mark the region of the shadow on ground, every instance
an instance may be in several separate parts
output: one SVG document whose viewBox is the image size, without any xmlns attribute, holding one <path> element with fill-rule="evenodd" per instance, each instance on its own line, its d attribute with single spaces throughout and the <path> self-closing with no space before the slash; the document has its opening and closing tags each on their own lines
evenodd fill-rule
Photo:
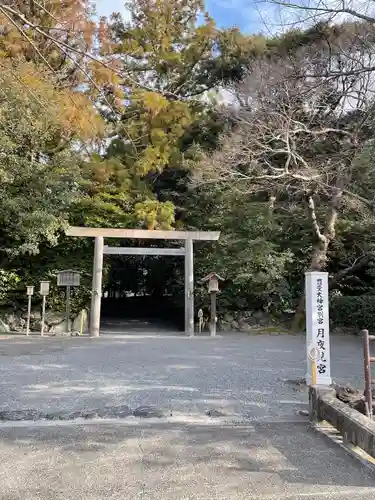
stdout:
<svg viewBox="0 0 375 500">
<path fill-rule="evenodd" d="M 225 426 L 154 424 L 143 423 L 139 425 L 107 424 L 0 429 L 0 458 L 2 465 L 0 476 L 0 497 L 15 500 L 27 498 L 54 499 L 78 498 L 88 500 L 131 498 L 147 498 L 168 500 L 185 499 L 280 499 L 308 499 L 336 498 L 342 500 L 375 498 L 375 483 L 373 478 L 340 448 L 328 443 L 303 424 L 256 424 L 249 426 Z"/>
</svg>

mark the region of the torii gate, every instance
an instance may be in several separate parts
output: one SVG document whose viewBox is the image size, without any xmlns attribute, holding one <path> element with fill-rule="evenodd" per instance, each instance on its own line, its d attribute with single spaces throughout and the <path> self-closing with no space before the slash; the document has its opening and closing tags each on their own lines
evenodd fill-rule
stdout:
<svg viewBox="0 0 375 500">
<path fill-rule="evenodd" d="M 100 330 L 103 259 L 104 254 L 139 255 L 179 255 L 185 257 L 185 334 L 194 336 L 194 258 L 193 241 L 218 241 L 221 232 L 211 231 L 179 231 L 106 228 L 74 227 L 69 227 L 66 232 L 66 236 L 79 237 L 95 237 L 95 243 L 92 284 L 92 293 L 90 319 L 90 336 L 99 336 Z M 143 239 L 184 241 L 184 247 L 178 248 L 151 248 L 129 247 L 110 247 L 104 245 L 104 238 Z"/>
</svg>

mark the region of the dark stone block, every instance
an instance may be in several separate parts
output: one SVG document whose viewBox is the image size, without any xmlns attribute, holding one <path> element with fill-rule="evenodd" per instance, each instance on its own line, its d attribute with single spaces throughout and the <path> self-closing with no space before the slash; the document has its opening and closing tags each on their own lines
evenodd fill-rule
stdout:
<svg viewBox="0 0 375 500">
<path fill-rule="evenodd" d="M 5 410 L 4 411 L 0 411 L 0 420 L 3 421 L 19 420 L 19 419 L 15 417 L 21 412 L 17 412 Z"/>
<path fill-rule="evenodd" d="M 58 421 L 59 420 L 69 420 L 69 414 L 66 412 L 53 412 L 45 415 L 45 419 L 50 420 Z"/>
<path fill-rule="evenodd" d="M 78 418 L 83 418 L 83 412 L 77 411 L 72 413 L 69 416 L 69 420 L 74 420 Z"/>
<path fill-rule="evenodd" d="M 146 418 L 161 418 L 165 416 L 165 412 L 163 410 L 153 407 L 146 406 L 142 406 L 137 408 L 133 411 L 133 416 L 137 417 Z"/>
<path fill-rule="evenodd" d="M 0 412 L 0 421 L 31 421 L 38 420 L 44 418 L 44 414 L 36 410 L 5 410 Z"/>
<path fill-rule="evenodd" d="M 93 411 L 82 412 L 81 414 L 81 418 L 88 419 L 93 419 L 97 417 L 95 410 L 91 410 Z"/>
<path fill-rule="evenodd" d="M 126 405 L 122 405 L 120 406 L 111 408 L 107 408 L 106 416 L 110 418 L 125 418 L 132 415 L 132 409 Z"/>
<path fill-rule="evenodd" d="M 215 417 L 219 418 L 220 417 L 224 417 L 228 416 L 227 414 L 219 410 L 215 409 L 210 409 L 212 410 L 208 410 L 206 413 L 207 416 L 215 418 Z"/>
<path fill-rule="evenodd" d="M 298 412 L 299 415 L 307 417 L 309 416 L 309 411 L 304 409 L 300 410 Z"/>
<path fill-rule="evenodd" d="M 96 416 L 92 418 L 105 418 L 107 416 L 108 412 L 108 408 L 104 407 L 105 408 L 101 408 L 93 410 L 93 412 L 95 415 Z"/>
</svg>

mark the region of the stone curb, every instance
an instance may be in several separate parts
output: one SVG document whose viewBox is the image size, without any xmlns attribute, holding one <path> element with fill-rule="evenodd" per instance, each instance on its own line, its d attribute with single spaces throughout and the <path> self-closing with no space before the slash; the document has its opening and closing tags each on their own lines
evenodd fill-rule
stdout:
<svg viewBox="0 0 375 500">
<path fill-rule="evenodd" d="M 362 449 L 350 443 L 345 443 L 343 438 L 336 429 L 327 422 L 324 422 L 319 424 L 311 425 L 311 427 L 313 430 L 324 438 L 337 445 L 341 448 L 355 460 L 361 463 L 361 465 L 367 468 L 371 473 L 375 473 L 375 459 L 369 455 Z"/>
<path fill-rule="evenodd" d="M 337 399 L 335 390 L 309 387 L 309 403 L 310 423 L 314 429 L 339 445 L 373 472 L 375 471 L 375 422 L 349 406 Z"/>
</svg>

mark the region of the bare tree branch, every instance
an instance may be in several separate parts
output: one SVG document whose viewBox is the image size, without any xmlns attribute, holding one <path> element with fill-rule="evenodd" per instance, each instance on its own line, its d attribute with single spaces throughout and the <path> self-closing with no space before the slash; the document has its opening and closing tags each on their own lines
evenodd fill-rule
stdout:
<svg viewBox="0 0 375 500">
<path fill-rule="evenodd" d="M 284 203 L 301 203 L 306 208 L 314 237 L 310 268 L 314 270 L 323 270 L 327 263 L 329 246 L 336 236 L 336 224 L 343 207 L 372 214 L 374 202 L 366 196 L 365 177 L 375 169 L 368 163 L 366 174 L 356 167 L 357 158 L 370 139 L 366 124 L 374 114 L 374 94 L 366 89 L 369 84 L 361 78 L 344 77 L 330 80 L 320 78 L 318 87 L 307 77 L 302 77 L 305 65 L 313 69 L 321 63 L 311 46 L 308 52 L 302 49 L 297 50 L 290 65 L 287 55 L 284 61 L 277 58 L 260 58 L 252 69 L 252 74 L 238 86 L 239 101 L 246 104 L 240 108 L 233 110 L 231 119 L 236 125 L 229 134 L 221 138 L 220 148 L 211 155 L 202 152 L 196 182 L 228 184 L 237 191 L 245 193 L 280 193 Z M 359 83 L 362 90 L 360 98 L 353 97 L 352 88 Z"/>
<path fill-rule="evenodd" d="M 313 12 L 317 14 L 326 14 L 335 15 L 346 14 L 351 16 L 357 19 L 371 23 L 375 23 L 375 17 L 367 15 L 363 13 L 356 9 L 348 7 L 344 7 L 345 3 L 341 3 L 342 7 L 338 7 L 336 8 L 332 6 L 326 5 L 322 2 L 316 2 L 316 5 L 311 5 L 308 3 L 303 3 L 299 4 L 286 1 L 276 0 L 271 0 L 271 3 L 284 7 L 288 9 L 292 9 L 300 11 Z"/>
<path fill-rule="evenodd" d="M 355 259 L 355 260 L 351 265 L 337 272 L 334 276 L 330 278 L 329 283 L 330 289 L 336 288 L 342 280 L 357 273 L 359 271 L 366 267 L 370 262 L 372 258 L 370 254 L 365 254 Z"/>
</svg>

